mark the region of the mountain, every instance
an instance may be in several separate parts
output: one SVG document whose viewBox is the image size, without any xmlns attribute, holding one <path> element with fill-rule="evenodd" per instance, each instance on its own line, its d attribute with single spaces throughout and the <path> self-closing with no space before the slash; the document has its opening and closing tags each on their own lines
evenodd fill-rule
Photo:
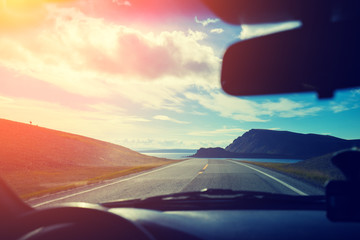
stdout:
<svg viewBox="0 0 360 240">
<path fill-rule="evenodd" d="M 293 132 L 257 129 L 252 129 L 236 139 L 221 152 L 225 158 L 229 153 L 236 154 L 240 157 L 254 157 L 261 156 L 267 158 L 275 158 L 282 157 L 280 158 L 307 159 L 313 157 L 320 156 L 331 152 L 335 152 L 344 149 L 351 148 L 355 146 L 360 146 L 360 140 L 346 140 L 327 135 L 309 134 L 302 134 Z M 204 150 L 203 148 L 200 155 L 199 151 L 192 157 L 212 157 L 213 150 Z M 216 156 L 216 157 L 220 157 L 220 150 Z"/>
<path fill-rule="evenodd" d="M 203 158 L 284 158 L 284 156 L 282 155 L 277 155 L 258 153 L 238 153 L 227 151 L 225 149 L 218 147 L 214 148 L 201 148 L 193 155 L 192 155 L 188 157 Z"/>
<path fill-rule="evenodd" d="M 360 140 L 346 140 L 327 135 L 309 134 L 303 134 L 286 131 L 265 130 L 259 129 L 252 129 L 236 139 L 230 145 L 225 148 L 226 151 L 238 153 L 262 153 L 280 155 L 288 156 L 290 158 L 294 158 L 305 159 L 326 154 L 329 153 L 356 146 L 360 146 Z"/>
<path fill-rule="evenodd" d="M 201 148 L 193 155 L 191 157 L 205 158 L 209 156 L 210 156 L 213 158 L 234 158 L 238 157 L 238 155 L 237 153 L 229 152 L 222 148 L 218 147 L 216 148 Z"/>
</svg>

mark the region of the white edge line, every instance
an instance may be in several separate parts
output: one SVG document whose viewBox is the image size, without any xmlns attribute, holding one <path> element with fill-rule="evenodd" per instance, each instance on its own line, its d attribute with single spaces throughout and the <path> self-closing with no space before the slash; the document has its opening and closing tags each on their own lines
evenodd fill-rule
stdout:
<svg viewBox="0 0 360 240">
<path fill-rule="evenodd" d="M 106 184 L 87 190 L 79 192 L 61 197 L 47 201 L 37 204 L 36 204 L 31 207 L 37 207 L 61 200 L 72 197 L 89 192 L 106 187 L 126 181 L 131 180 L 138 177 L 142 176 L 159 171 L 160 171 L 167 168 L 172 167 L 176 165 L 184 163 L 187 160 L 177 163 L 171 164 L 167 166 L 150 171 L 140 174 L 124 179 Z"/>
<path fill-rule="evenodd" d="M 296 188 L 284 182 L 283 181 L 264 172 L 255 168 L 242 163 L 230 160 L 228 161 L 230 161 L 237 164 L 247 167 L 264 175 L 274 180 L 288 188 L 297 193 L 300 195 L 306 196 L 309 195 Z"/>
</svg>

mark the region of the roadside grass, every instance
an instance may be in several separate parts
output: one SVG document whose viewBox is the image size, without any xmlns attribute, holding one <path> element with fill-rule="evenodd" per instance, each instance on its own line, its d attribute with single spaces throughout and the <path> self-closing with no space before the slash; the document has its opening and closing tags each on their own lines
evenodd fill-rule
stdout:
<svg viewBox="0 0 360 240">
<path fill-rule="evenodd" d="M 168 161 L 166 162 L 154 163 L 128 167 L 86 167 L 74 166 L 55 171 L 53 169 L 38 171 L 27 171 L 25 174 L 24 171 L 15 171 L 10 173 L 2 174 L 8 184 L 24 201 L 32 198 L 67 190 L 112 179 L 148 170 L 165 165 L 177 162 L 178 161 Z"/>
<path fill-rule="evenodd" d="M 22 123 L 12 121 L 4 119 L 0 119 L 0 175 L 15 192 L 19 196 L 24 199 L 27 199 L 78 187 L 111 179 L 169 164 L 177 162 L 177 161 L 145 155 L 122 146 L 79 135 L 64 132 Z"/>
<path fill-rule="evenodd" d="M 324 187 L 327 181 L 334 179 L 334 176 L 330 175 L 329 173 L 325 172 L 315 169 L 310 169 L 294 166 L 291 165 L 293 164 L 281 163 L 257 162 L 247 161 L 242 161 L 242 162 L 255 165 L 273 170 L 290 175 L 291 176 L 299 178 L 304 180 L 321 187 Z"/>
</svg>

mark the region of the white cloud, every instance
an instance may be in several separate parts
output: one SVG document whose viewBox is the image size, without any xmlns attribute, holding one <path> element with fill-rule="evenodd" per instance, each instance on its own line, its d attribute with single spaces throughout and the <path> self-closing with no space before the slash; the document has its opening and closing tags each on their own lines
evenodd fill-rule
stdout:
<svg viewBox="0 0 360 240">
<path fill-rule="evenodd" d="M 0 96 L 0 104 L 3 103 L 10 103 L 14 102 L 14 99 L 2 96 Z"/>
<path fill-rule="evenodd" d="M 117 139 L 116 142 L 121 145 L 129 147 L 136 150 L 141 150 L 158 149 L 162 149 L 177 148 L 175 149 L 183 148 L 187 148 L 191 149 L 196 148 L 196 145 L 192 145 L 187 142 L 177 139 L 152 138 L 124 138 L 120 139 Z"/>
<path fill-rule="evenodd" d="M 177 120 L 164 115 L 157 115 L 152 118 L 154 119 L 164 121 L 168 121 L 180 124 L 189 124 L 189 122 Z"/>
<path fill-rule="evenodd" d="M 271 112 L 275 111 L 279 111 L 283 112 L 285 111 L 289 111 L 293 109 L 301 108 L 303 106 L 301 103 L 292 101 L 288 99 L 284 98 L 280 98 L 278 102 L 274 102 L 268 101 L 262 104 L 262 107 L 270 111 Z"/>
<path fill-rule="evenodd" d="M 181 140 L 177 139 L 149 138 L 128 138 L 116 139 L 116 143 L 130 148 L 138 150 L 161 149 L 198 149 L 202 147 L 225 147 L 229 145 L 233 141 L 233 137 L 229 137 L 228 139 L 222 140 L 216 140 L 212 139 L 206 140 Z"/>
<path fill-rule="evenodd" d="M 314 116 L 318 113 L 324 109 L 321 107 L 307 107 L 303 106 L 300 108 L 295 108 L 287 111 L 279 112 L 277 113 L 279 117 L 288 118 L 299 117 L 310 116 Z"/>
<path fill-rule="evenodd" d="M 264 110 L 263 114 L 265 114 L 271 116 L 277 115 L 284 118 L 301 117 L 311 115 L 315 115 L 319 112 L 323 110 L 323 108 L 319 107 L 312 107 L 308 105 L 310 104 L 299 102 L 295 102 L 289 99 L 283 98 L 281 98 L 277 101 L 265 101 L 267 102 L 261 104 L 261 108 L 265 109 Z"/>
<path fill-rule="evenodd" d="M 247 131 L 247 130 L 239 128 L 224 128 L 220 129 L 204 131 L 199 131 L 189 132 L 188 135 L 195 136 L 218 136 L 216 135 L 225 136 L 223 135 L 232 136 L 239 136 L 240 133 L 243 133 Z"/>
<path fill-rule="evenodd" d="M 276 116 L 277 117 L 287 118 L 296 117 L 302 117 L 311 115 L 315 115 L 324 109 L 320 107 L 313 107 L 309 104 L 300 102 L 295 102 L 289 99 L 281 98 L 276 101 L 271 101 L 259 102 L 242 99 L 234 97 L 228 96 L 220 92 L 212 91 L 212 92 L 200 95 L 200 94 L 185 93 L 185 96 L 190 99 L 197 102 L 204 107 L 218 113 L 222 116 L 236 120 L 250 122 L 265 122 L 270 121 L 270 117 Z"/>
<path fill-rule="evenodd" d="M 112 105 L 105 103 L 96 103 L 98 104 L 93 104 L 89 105 L 90 108 L 96 111 L 101 111 L 103 113 L 122 114 L 126 111 L 124 108 L 117 106 Z"/>
<path fill-rule="evenodd" d="M 81 110 L 63 106 L 58 104 L 20 98 L 14 98 L 10 101 L 0 101 L 0 118 L 8 119 L 21 122 L 27 122 L 32 121 L 34 125 L 75 133 L 87 136 L 110 141 L 116 138 L 120 135 L 128 135 L 132 134 L 139 129 L 138 122 L 146 122 L 150 120 L 134 115 L 130 114 L 124 110 L 116 106 L 112 106 L 107 104 L 102 104 L 90 105 L 88 110 Z"/>
<path fill-rule="evenodd" d="M 256 103 L 251 101 L 228 96 L 222 93 L 218 92 L 209 92 L 211 93 L 200 95 L 202 94 L 185 93 L 185 96 L 189 99 L 197 102 L 204 107 L 208 109 L 216 112 L 220 114 L 221 116 L 234 119 L 236 120 L 258 122 L 264 122 L 269 120 L 258 118 L 258 108 Z"/>
<path fill-rule="evenodd" d="M 214 28 L 216 29 L 211 29 L 210 31 L 211 33 L 215 33 L 220 34 L 224 32 L 224 29 L 220 28 Z"/>
<path fill-rule="evenodd" d="M 200 24 L 204 26 L 204 27 L 210 24 L 216 23 L 220 21 L 221 20 L 217 18 L 211 19 L 213 18 L 208 18 L 204 20 L 200 20 L 196 17 L 198 16 L 195 16 L 195 22 Z"/>
<path fill-rule="evenodd" d="M 296 28 L 301 26 L 301 23 L 296 21 L 291 21 L 293 22 L 288 22 L 272 24 L 266 24 L 246 25 L 241 25 L 242 30 L 239 36 L 239 38 L 243 40 L 252 38 L 260 36 L 267 35 L 272 33 L 279 32 Z"/>
<path fill-rule="evenodd" d="M 338 113 L 350 110 L 351 109 L 357 108 L 355 107 L 350 108 L 350 107 L 345 104 L 347 103 L 343 103 L 341 104 L 333 104 L 330 108 L 334 113 Z"/>
<path fill-rule="evenodd" d="M 129 1 L 124 1 L 116 0 L 112 0 L 113 3 L 120 6 L 126 6 L 130 7 L 131 6 L 131 2 Z"/>
<path fill-rule="evenodd" d="M 353 94 L 356 95 L 360 95 L 360 89 L 356 89 L 352 90 Z"/>
<path fill-rule="evenodd" d="M 14 34 L 4 34 L 0 39 L 0 65 L 17 72 L 52 84 L 72 93 L 93 97 L 108 97 L 115 98 L 119 96 L 129 99 L 146 107 L 179 111 L 182 101 L 176 94 L 183 91 L 190 85 L 214 88 L 218 86 L 218 77 L 221 61 L 215 54 L 211 47 L 201 44 L 201 40 L 207 37 L 205 33 L 193 31 L 165 31 L 158 33 L 145 33 L 135 29 L 115 24 L 102 19 L 90 17 L 74 8 L 62 8 L 51 6 L 48 10 L 48 18 L 36 29 L 27 31 L 23 36 Z"/>
<path fill-rule="evenodd" d="M 334 113 L 339 113 L 360 108 L 359 98 L 360 94 L 360 89 L 353 89 L 348 91 L 347 90 L 348 94 L 343 97 L 342 95 L 347 92 L 345 91 L 339 91 L 337 94 L 336 98 L 340 99 L 343 98 L 343 100 L 335 100 L 331 101 L 329 108 Z"/>
<path fill-rule="evenodd" d="M 193 112 L 189 112 L 194 115 L 202 116 L 209 115 L 207 113 L 203 112 L 195 111 L 191 111 Z"/>
</svg>

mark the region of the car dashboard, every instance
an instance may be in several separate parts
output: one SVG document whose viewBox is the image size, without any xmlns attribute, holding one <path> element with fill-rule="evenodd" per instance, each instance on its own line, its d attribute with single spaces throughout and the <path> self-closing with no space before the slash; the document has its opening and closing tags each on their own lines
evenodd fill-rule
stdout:
<svg viewBox="0 0 360 240">
<path fill-rule="evenodd" d="M 156 239 L 289 239 L 290 236 L 293 239 L 360 239 L 360 223 L 337 223 L 329 221 L 326 216 L 326 212 L 319 210 L 220 210 L 195 211 L 175 211 L 161 212 L 152 210 L 140 209 L 115 208 L 110 211 L 128 219 L 144 227 Z"/>
<path fill-rule="evenodd" d="M 10 225 L 16 227 L 11 231 L 17 235 L 6 236 L 10 239 L 35 240 L 50 239 L 193 239 L 305 239 L 360 239 L 360 221 L 336 221 L 329 219 L 328 199 L 324 196 L 305 196 L 289 195 L 255 192 L 208 189 L 200 192 L 179 193 L 140 199 L 122 200 L 100 204 L 78 203 L 69 203 L 32 209 L 21 215 Z"/>
</svg>

